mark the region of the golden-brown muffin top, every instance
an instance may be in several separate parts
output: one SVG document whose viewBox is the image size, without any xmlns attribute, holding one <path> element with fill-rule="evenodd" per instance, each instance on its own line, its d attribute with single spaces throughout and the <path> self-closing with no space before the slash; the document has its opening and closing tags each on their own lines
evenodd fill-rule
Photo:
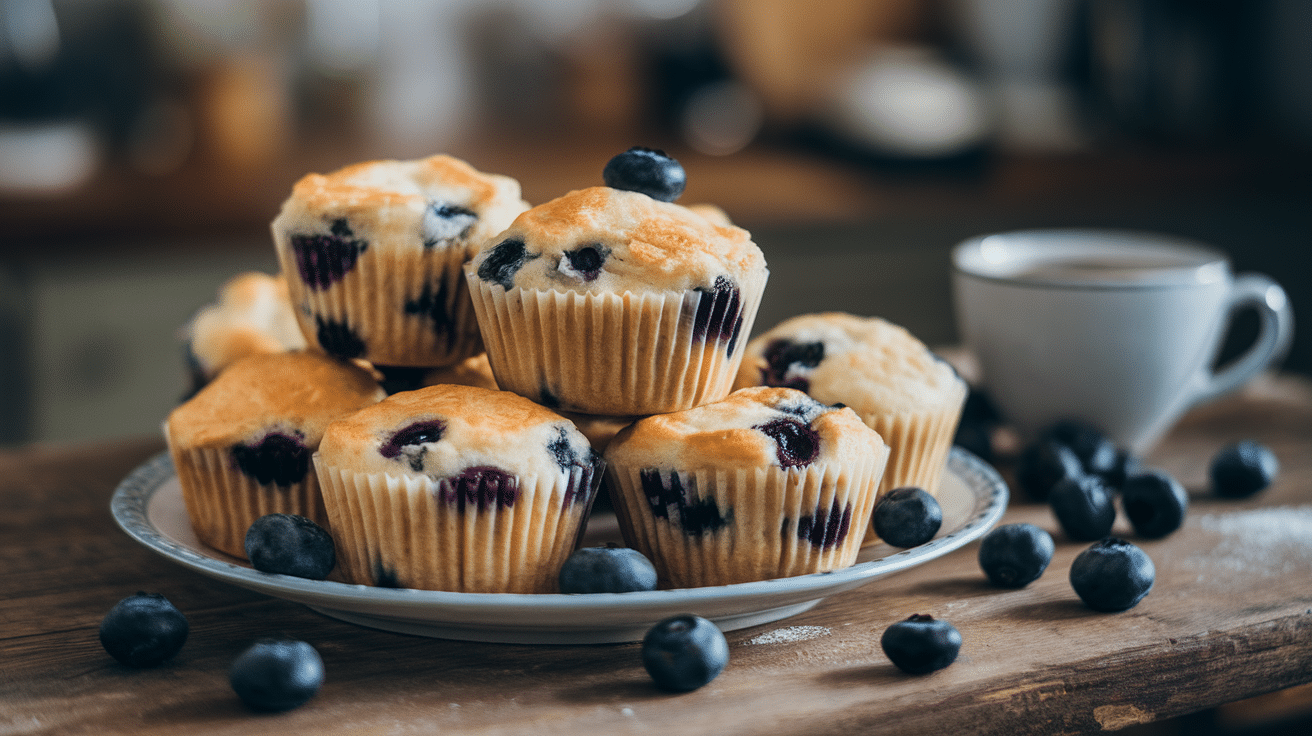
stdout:
<svg viewBox="0 0 1312 736">
<path fill-rule="evenodd" d="M 887 453 L 886 445 L 878 433 L 866 426 L 851 409 L 823 405 L 800 391 L 784 388 L 758 387 L 737 390 L 721 401 L 678 412 L 642 418 L 618 434 L 609 445 L 604 457 L 620 466 L 666 470 L 785 468 L 802 468 L 813 464 L 847 463 L 862 455 Z"/>
<path fill-rule="evenodd" d="M 718 217 L 706 215 L 683 206 L 654 199 L 645 194 L 606 187 L 593 187 L 572 192 L 521 213 L 508 229 L 485 243 L 466 269 L 484 281 L 509 288 L 606 293 L 673 291 L 713 288 L 718 278 L 737 284 L 766 272 L 765 257 L 746 231 Z"/>
<path fill-rule="evenodd" d="M 284 278 L 257 272 L 245 272 L 231 278 L 220 289 L 217 303 L 202 307 L 184 329 L 184 338 L 205 377 L 210 378 L 240 358 L 255 354 L 281 352 L 304 349 L 306 341 L 297 323 Z"/>
<path fill-rule="evenodd" d="M 397 393 L 379 403 L 330 424 L 318 451 L 321 464 L 360 473 L 406 476 L 424 475 L 434 479 L 455 477 L 472 468 L 493 468 L 520 478 L 549 476 L 592 465 L 593 453 L 586 438 L 569 420 L 514 393 L 461 385 L 443 384 Z"/>
<path fill-rule="evenodd" d="M 519 182 L 507 176 L 479 172 L 464 161 L 444 154 L 416 160 L 379 160 L 354 164 L 328 174 L 311 173 L 298 180 L 272 226 L 276 239 L 285 239 L 291 235 L 325 235 L 349 232 L 349 236 L 377 249 L 471 248 L 504 229 L 528 204 L 522 200 Z"/>
<path fill-rule="evenodd" d="M 359 366 L 312 352 L 299 351 L 248 356 L 232 364 L 194 396 L 171 412 L 166 423 L 170 442 L 177 449 L 216 448 L 239 443 L 251 443 L 271 431 L 294 434 L 309 448 L 316 448 L 329 422 L 382 400 L 384 392 L 368 372 Z"/>
<path fill-rule="evenodd" d="M 784 321 L 748 342 L 735 386 L 778 385 L 802 389 L 822 403 L 844 403 L 862 415 L 941 410 L 964 401 L 966 385 L 950 366 L 904 328 L 877 317 L 864 317 L 838 312 L 799 315 Z"/>
</svg>

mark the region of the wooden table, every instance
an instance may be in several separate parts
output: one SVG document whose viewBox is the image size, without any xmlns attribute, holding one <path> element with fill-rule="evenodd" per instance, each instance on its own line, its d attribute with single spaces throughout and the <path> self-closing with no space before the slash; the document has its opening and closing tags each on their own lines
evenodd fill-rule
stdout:
<svg viewBox="0 0 1312 736">
<path fill-rule="evenodd" d="M 153 554 L 119 531 L 109 514 L 109 498 L 120 478 L 162 448 L 154 439 L 69 447 L 28 447 L 0 454 L 0 734 L 19 733 L 484 733 L 1046 733 L 1112 730 L 1312 682 L 1312 383 L 1280 376 L 1188 416 L 1148 460 L 1176 474 L 1195 496 L 1184 529 L 1165 540 L 1141 543 L 1157 565 L 1157 586 L 1138 607 L 1120 614 L 1096 614 L 1080 604 L 1067 582 L 1070 562 L 1086 545 L 1058 539 L 1057 554 L 1044 577 L 1021 591 L 989 588 L 977 566 L 974 545 L 911 570 L 831 598 L 794 619 L 730 633 L 731 663 L 719 678 L 697 692 L 675 696 L 656 691 L 641 667 L 637 644 L 554 647 L 461 643 L 379 632 L 335 621 L 303 607 L 213 581 Z M 314 701 L 290 713 L 268 716 L 247 712 L 227 684 L 228 665 L 250 641 L 276 632 L 310 641 L 325 659 L 328 680 Z M 189 617 L 192 635 L 177 658 L 156 669 L 134 670 L 119 665 L 103 651 L 96 636 L 101 618 L 117 600 L 139 590 L 164 593 Z M 925 676 L 904 676 L 885 659 L 878 642 L 884 627 L 915 612 L 951 620 L 964 636 L 960 658 L 950 668 Z M 1223 443 L 1249 437 L 1269 444 L 1283 463 L 1274 487 L 1250 501 L 1226 502 L 1205 497 L 1206 462 Z M 1004 522 L 1027 521 L 1058 531 L 1047 508 L 1016 499 Z"/>
</svg>

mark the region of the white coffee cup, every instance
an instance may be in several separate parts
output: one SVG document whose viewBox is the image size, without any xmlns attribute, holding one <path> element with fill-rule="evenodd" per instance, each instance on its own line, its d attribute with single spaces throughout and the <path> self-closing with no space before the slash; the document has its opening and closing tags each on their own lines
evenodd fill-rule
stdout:
<svg viewBox="0 0 1312 736">
<path fill-rule="evenodd" d="M 1080 419 L 1097 427 L 1122 448 L 1143 454 L 1191 407 L 1238 388 L 1283 356 L 1292 338 L 1293 318 L 1284 290 L 1267 275 L 1233 274 L 1227 257 L 1219 251 L 1185 239 L 1145 233 L 1091 230 L 1030 230 L 980 236 L 961 243 L 952 252 L 956 319 L 965 346 L 977 356 L 984 388 L 1006 419 L 1028 437 L 1060 420 Z M 1233 313 L 1246 305 L 1256 309 L 1260 317 L 1260 334 L 1246 352 L 1217 371 L 1212 368 Z"/>
</svg>

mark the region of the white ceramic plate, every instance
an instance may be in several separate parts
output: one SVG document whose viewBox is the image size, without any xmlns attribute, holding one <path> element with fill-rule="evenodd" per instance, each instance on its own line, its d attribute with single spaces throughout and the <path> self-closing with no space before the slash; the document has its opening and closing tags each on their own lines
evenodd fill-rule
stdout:
<svg viewBox="0 0 1312 736">
<path fill-rule="evenodd" d="M 207 547 L 198 540 L 190 527 L 176 474 L 166 452 L 140 466 L 121 482 L 112 499 L 111 512 L 118 523 L 132 538 L 165 557 L 205 575 L 272 596 L 298 602 L 336 619 L 384 630 L 442 638 L 505 643 L 572 644 L 639 641 L 658 620 L 681 613 L 694 613 L 709 619 L 726 631 L 772 622 L 807 611 L 825 597 L 868 584 L 875 579 L 933 560 L 982 536 L 1000 519 L 1008 502 L 1008 487 L 989 464 L 954 446 L 938 497 L 945 517 L 938 537 L 923 545 L 902 551 L 882 543 L 863 548 L 856 565 L 839 571 L 725 586 L 615 594 L 574 595 L 552 594 L 479 594 L 371 587 L 331 581 L 317 581 L 256 571 L 246 562 Z M 590 519 L 585 546 L 621 540 L 613 514 L 598 512 Z"/>
</svg>

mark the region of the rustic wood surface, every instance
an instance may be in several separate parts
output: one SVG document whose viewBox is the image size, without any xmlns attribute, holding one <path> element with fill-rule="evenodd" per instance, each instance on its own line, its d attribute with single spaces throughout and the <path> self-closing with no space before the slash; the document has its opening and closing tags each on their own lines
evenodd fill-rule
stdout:
<svg viewBox="0 0 1312 736">
<path fill-rule="evenodd" d="M 641 666 L 637 644 L 551 647 L 453 642 L 374 631 L 339 622 L 302 607 L 211 580 L 157 556 L 120 532 L 109 514 L 109 497 L 120 479 L 163 446 L 151 439 L 69 447 L 26 447 L 0 455 L 0 734 L 93 733 L 482 733 L 1052 733 L 1114 730 L 1312 681 L 1312 383 L 1284 376 L 1257 382 L 1243 393 L 1190 414 L 1148 460 L 1180 477 L 1194 496 L 1185 529 L 1161 541 L 1139 541 L 1157 565 L 1157 586 L 1138 607 L 1120 614 L 1097 614 L 1082 606 L 1067 583 L 1070 563 L 1085 544 L 1065 541 L 1046 507 L 1015 498 L 1004 522 L 1030 521 L 1054 532 L 1058 552 L 1044 577 L 1021 591 L 989 588 L 976 564 L 976 544 L 917 568 L 835 597 L 792 619 L 730 633 L 731 663 L 718 679 L 697 692 L 676 696 L 655 691 Z M 281 632 L 313 643 L 326 661 L 327 681 L 315 700 L 292 712 L 271 716 L 248 713 L 230 689 L 226 676 L 232 659 L 253 639 Z M 97 635 L 100 619 L 117 600 L 139 590 L 164 593 L 188 616 L 192 630 L 178 657 L 156 669 L 134 670 L 119 665 L 102 650 Z M 925 676 L 903 676 L 884 657 L 878 643 L 884 627 L 915 612 L 949 619 L 964 635 L 961 656 L 950 668 Z M 1206 463 L 1223 443 L 1250 437 L 1271 445 L 1283 465 L 1278 483 L 1255 499 L 1233 503 L 1206 497 Z M 1117 530 L 1134 539 L 1122 520 Z"/>
</svg>

